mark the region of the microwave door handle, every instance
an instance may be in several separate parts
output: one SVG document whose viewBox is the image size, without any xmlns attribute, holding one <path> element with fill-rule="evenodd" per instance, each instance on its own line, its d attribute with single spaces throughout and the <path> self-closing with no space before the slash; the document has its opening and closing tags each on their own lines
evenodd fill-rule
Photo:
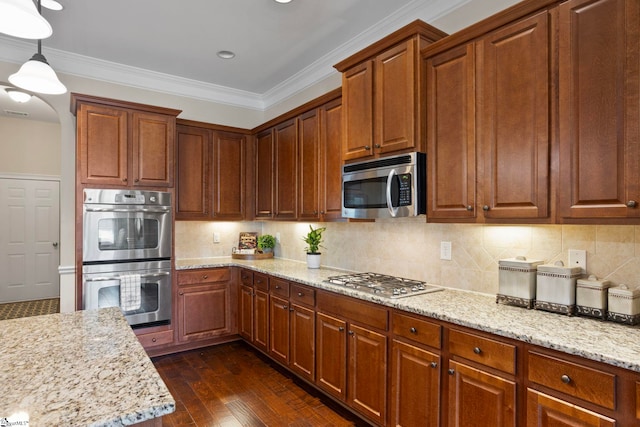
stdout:
<svg viewBox="0 0 640 427">
<path fill-rule="evenodd" d="M 396 172 L 393 168 L 389 173 L 387 181 L 386 194 L 387 207 L 391 216 L 395 218 L 398 212 L 398 208 L 394 208 L 392 204 L 391 192 L 392 188 L 393 180 L 394 176 L 396 176 Z"/>
</svg>

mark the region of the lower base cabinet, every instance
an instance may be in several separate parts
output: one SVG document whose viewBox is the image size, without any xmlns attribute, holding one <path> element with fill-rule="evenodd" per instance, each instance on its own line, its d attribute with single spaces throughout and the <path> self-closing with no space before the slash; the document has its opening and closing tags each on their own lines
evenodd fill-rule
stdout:
<svg viewBox="0 0 640 427">
<path fill-rule="evenodd" d="M 291 307 L 290 330 L 290 338 L 291 342 L 290 349 L 290 367 L 296 374 L 305 379 L 312 382 L 315 380 L 315 313 L 313 309 L 307 308 L 292 302 Z"/>
<path fill-rule="evenodd" d="M 616 421 L 609 418 L 564 401 L 528 388 L 527 393 L 527 427 L 612 427 L 616 426 Z"/>
</svg>

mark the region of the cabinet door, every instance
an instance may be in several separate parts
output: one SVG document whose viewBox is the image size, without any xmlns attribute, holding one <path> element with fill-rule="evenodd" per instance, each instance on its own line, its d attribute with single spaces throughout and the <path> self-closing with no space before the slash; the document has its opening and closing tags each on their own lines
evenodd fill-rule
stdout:
<svg viewBox="0 0 640 427">
<path fill-rule="evenodd" d="M 245 154 L 246 136 L 239 134 L 224 132 L 215 132 L 213 136 L 212 190 L 213 204 L 213 218 L 221 220 L 243 220 L 245 216 Z"/>
<path fill-rule="evenodd" d="M 423 426 L 428 427 L 439 427 L 440 389 L 440 356 L 417 347 L 398 341 L 394 340 L 392 348 L 390 401 L 391 405 L 391 425 L 401 427 Z"/>
<path fill-rule="evenodd" d="M 177 148 L 176 219 L 208 219 L 210 211 L 209 184 L 209 151 L 211 135 L 209 130 L 195 127 L 178 125 L 177 130 Z"/>
<path fill-rule="evenodd" d="M 366 61 L 361 64 L 345 71 L 342 78 L 343 128 L 343 139 L 342 146 L 343 160 L 351 160 L 373 155 L 373 66 L 373 61 Z"/>
<path fill-rule="evenodd" d="M 179 341 L 191 341 L 215 337 L 232 333 L 232 326 L 230 310 L 231 297 L 228 283 L 217 283 L 212 285 L 190 286 L 179 287 L 178 293 Z"/>
<path fill-rule="evenodd" d="M 83 103 L 79 105 L 77 116 L 77 133 L 79 166 L 80 174 L 79 180 L 84 184 L 99 185 L 115 185 L 122 186 L 128 184 L 128 114 L 126 110 Z"/>
<path fill-rule="evenodd" d="M 254 345 L 266 352 L 268 351 L 269 343 L 269 297 L 268 293 L 256 289 L 254 292 L 254 326 L 253 331 Z"/>
<path fill-rule="evenodd" d="M 175 127 L 175 117 L 158 114 L 133 111 L 132 116 L 132 161 L 134 182 L 130 184 L 138 186 L 173 187 L 174 153 Z"/>
<path fill-rule="evenodd" d="M 428 164 L 427 215 L 428 220 L 449 219 L 474 219 L 476 215 L 476 199 L 475 106 L 475 53 L 473 44 L 469 44 L 426 59 L 427 85 L 427 160 Z"/>
<path fill-rule="evenodd" d="M 297 219 L 297 191 L 298 187 L 297 182 L 297 150 L 298 136 L 296 120 L 290 120 L 276 127 L 274 131 L 275 191 L 274 219 L 286 219 L 293 220 Z"/>
<path fill-rule="evenodd" d="M 527 427 L 612 427 L 616 426 L 615 420 L 609 418 L 574 405 L 567 402 L 530 389 L 527 389 Z"/>
<path fill-rule="evenodd" d="M 559 71 L 560 181 L 559 190 L 560 216 L 567 218 L 620 218 L 640 216 L 639 150 L 640 142 L 638 122 L 640 84 L 638 79 L 640 47 L 638 40 L 639 11 L 640 5 L 637 0 L 571 0 L 559 5 Z"/>
<path fill-rule="evenodd" d="M 301 377 L 313 382 L 315 378 L 315 318 L 314 311 L 296 304 L 292 304 L 290 331 L 291 336 L 290 357 L 290 368 Z"/>
<path fill-rule="evenodd" d="M 387 363 L 387 338 L 383 335 L 355 325 L 349 325 L 349 334 L 348 350 L 349 354 L 348 373 L 348 402 L 352 407 L 382 426 L 386 420 Z"/>
<path fill-rule="evenodd" d="M 272 358 L 286 365 L 289 363 L 289 328 L 290 320 L 288 300 L 270 294 L 269 307 L 269 323 L 270 327 L 269 342 L 269 352 Z"/>
<path fill-rule="evenodd" d="M 321 313 L 317 313 L 316 318 L 316 385 L 330 395 L 342 400 L 346 400 L 346 377 L 347 355 L 346 322 Z"/>
<path fill-rule="evenodd" d="M 499 427 L 516 426 L 516 382 L 505 379 L 454 361 L 449 361 L 448 420 L 449 427 L 464 426 L 486 426 Z"/>
<path fill-rule="evenodd" d="M 273 214 L 274 192 L 273 175 L 274 177 L 274 167 L 273 146 L 274 142 L 272 129 L 257 135 L 256 140 L 256 159 L 255 210 L 254 215 L 256 219 L 267 219 L 271 218 Z"/>
<path fill-rule="evenodd" d="M 375 114 L 374 151 L 380 154 L 409 149 L 416 146 L 416 136 L 419 134 L 416 121 L 417 115 L 417 97 L 416 46 L 417 41 L 413 38 L 376 56 L 374 65 L 375 75 L 375 87 L 374 110 Z"/>
<path fill-rule="evenodd" d="M 320 189 L 320 175 L 319 171 L 320 165 L 320 119 L 317 108 L 300 116 L 298 120 L 298 131 L 299 139 L 298 143 L 299 157 L 299 188 L 298 203 L 299 213 L 298 218 L 301 220 L 312 221 L 320 219 L 320 212 L 319 205 L 320 199 L 319 195 Z"/>
<path fill-rule="evenodd" d="M 342 206 L 342 119 L 343 110 L 342 100 L 338 99 L 325 105 L 320 109 L 321 135 L 321 168 L 320 172 L 321 188 L 321 213 L 323 220 L 334 220 L 342 218 L 341 210 Z"/>
<path fill-rule="evenodd" d="M 239 310 L 240 314 L 239 325 L 239 334 L 248 341 L 253 342 L 253 324 L 254 318 L 253 295 L 254 291 L 252 286 L 242 285 L 241 287 L 239 304 L 240 304 Z"/>
<path fill-rule="evenodd" d="M 551 131 L 549 115 L 550 95 L 550 71 L 549 14 L 545 11 L 531 17 L 508 26 L 487 36 L 478 43 L 479 52 L 477 66 L 479 85 L 478 99 L 483 101 L 479 109 L 481 118 L 478 124 L 479 151 L 484 158 L 483 181 L 481 202 L 484 218 L 546 218 L 549 214 L 550 174 L 549 160 Z"/>
</svg>

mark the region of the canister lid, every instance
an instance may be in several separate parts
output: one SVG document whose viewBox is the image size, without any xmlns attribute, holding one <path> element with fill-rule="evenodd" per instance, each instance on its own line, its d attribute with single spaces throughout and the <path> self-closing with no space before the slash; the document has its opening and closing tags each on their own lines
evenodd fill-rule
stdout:
<svg viewBox="0 0 640 427">
<path fill-rule="evenodd" d="M 612 285 L 610 281 L 602 279 L 599 280 L 595 275 L 591 275 L 587 278 L 577 280 L 577 285 L 578 287 L 598 289 L 606 289 L 611 287 Z"/>
<path fill-rule="evenodd" d="M 620 284 L 619 286 L 609 288 L 609 293 L 617 296 L 630 298 L 633 299 L 640 297 L 640 287 L 632 287 L 624 284 Z"/>
<path fill-rule="evenodd" d="M 582 268 L 578 266 L 574 267 L 565 267 L 563 261 L 557 261 L 553 264 L 546 264 L 538 266 L 538 272 L 554 274 L 570 277 L 576 276 L 581 274 Z"/>
<path fill-rule="evenodd" d="M 512 267 L 522 268 L 525 267 L 534 267 L 543 264 L 543 260 L 528 259 L 524 256 L 517 256 L 513 258 L 503 259 L 499 260 L 499 266 Z"/>
</svg>

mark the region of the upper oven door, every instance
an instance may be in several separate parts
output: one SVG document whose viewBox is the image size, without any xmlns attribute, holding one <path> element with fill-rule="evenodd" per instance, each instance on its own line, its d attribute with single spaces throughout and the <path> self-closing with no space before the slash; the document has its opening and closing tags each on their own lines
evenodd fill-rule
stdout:
<svg viewBox="0 0 640 427">
<path fill-rule="evenodd" d="M 171 208 L 166 206 L 117 205 L 85 204 L 83 215 L 83 262 L 135 260 L 171 258 Z"/>
</svg>

